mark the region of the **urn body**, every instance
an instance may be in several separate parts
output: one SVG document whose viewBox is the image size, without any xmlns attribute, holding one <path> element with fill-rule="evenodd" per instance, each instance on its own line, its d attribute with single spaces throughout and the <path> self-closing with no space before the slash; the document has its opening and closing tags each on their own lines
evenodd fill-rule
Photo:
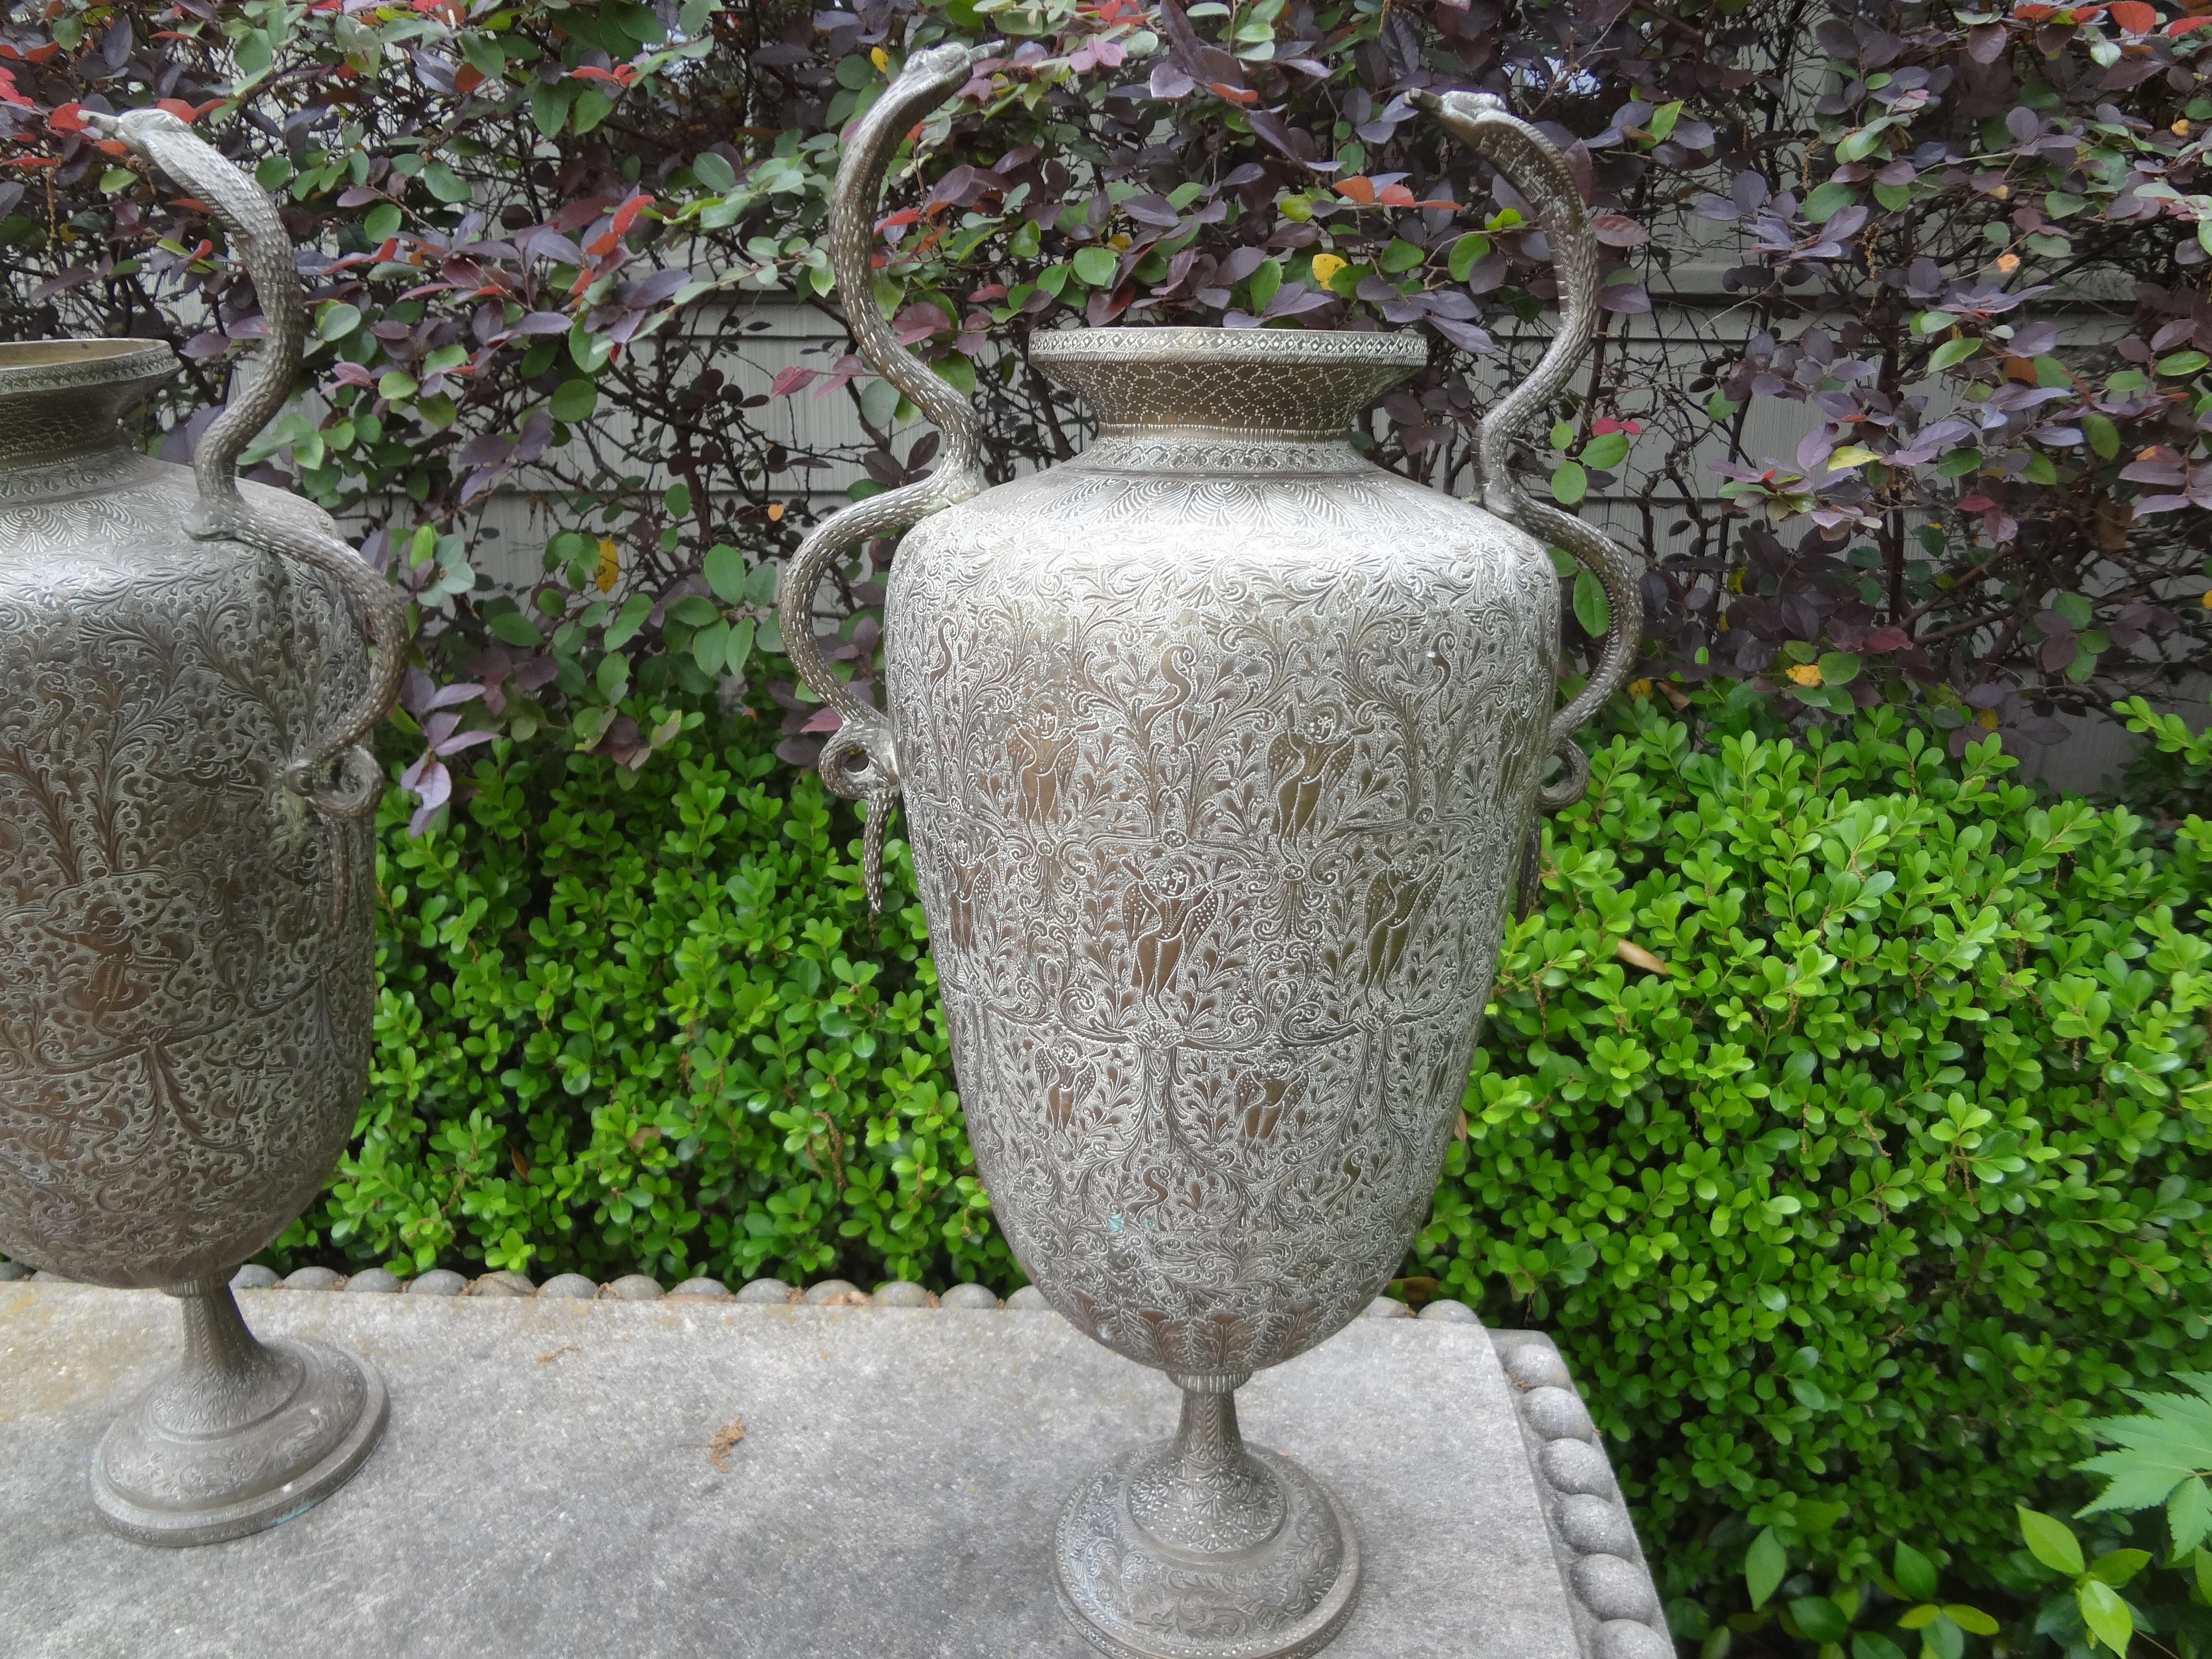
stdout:
<svg viewBox="0 0 2212 1659">
<path fill-rule="evenodd" d="M 198 500 L 191 471 L 148 459 L 125 441 L 117 417 L 174 370 L 167 347 L 119 340 L 0 347 L 0 1250 L 82 1281 L 173 1286 L 219 1276 L 273 1239 L 311 1200 L 345 1144 L 366 1083 L 374 994 L 372 842 L 367 823 L 318 814 L 283 775 L 330 713 L 360 697 L 368 679 L 368 640 L 331 576 L 239 541 L 186 532 Z M 283 492 L 246 485 L 249 509 L 306 535 L 333 533 L 325 514 Z"/>
<path fill-rule="evenodd" d="M 1157 330 L 1040 336 L 1033 356 L 1100 412 L 1100 437 L 1081 457 L 945 509 L 907 533 L 886 605 L 888 702 L 913 850 L 970 1136 L 998 1218 L 1024 1267 L 1062 1314 L 1120 1353 L 1184 1377 L 1236 1377 L 1293 1356 L 1338 1330 L 1393 1278 L 1428 1206 L 1462 1093 L 1520 851 L 1533 815 L 1553 702 L 1559 585 L 1543 546 L 1485 511 L 1371 465 L 1344 437 L 1355 412 L 1419 362 L 1419 342 L 1400 337 Z"/>
</svg>

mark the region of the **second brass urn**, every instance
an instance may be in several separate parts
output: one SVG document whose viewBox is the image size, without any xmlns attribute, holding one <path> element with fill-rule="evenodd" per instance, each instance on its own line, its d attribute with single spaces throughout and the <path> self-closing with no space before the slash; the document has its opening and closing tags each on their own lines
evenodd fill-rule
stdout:
<svg viewBox="0 0 2212 1659">
<path fill-rule="evenodd" d="M 1488 414 L 1482 434 L 1483 507 L 1389 474 L 1347 441 L 1355 418 L 1427 359 L 1417 334 L 1109 328 L 1036 336 L 1030 361 L 1091 405 L 1097 436 L 1074 461 L 986 489 L 973 410 L 898 344 L 870 301 L 873 205 L 889 156 L 923 114 L 969 77 L 969 53 L 947 46 L 916 55 L 853 134 L 832 204 L 829 240 L 848 322 L 868 360 L 947 433 L 946 458 L 932 477 L 841 513 L 812 534 L 785 578 L 782 632 L 796 665 L 844 722 L 820 757 L 830 787 L 865 799 L 871 898 L 889 799 L 902 792 L 971 1140 L 999 1221 L 1021 1264 L 1060 1314 L 1115 1352 L 1165 1372 L 1183 1395 L 1176 1437 L 1123 1452 L 1076 1487 L 1060 1520 L 1053 1559 L 1063 1606 L 1100 1650 L 1162 1659 L 1282 1659 L 1322 1648 L 1352 1614 L 1361 1572 L 1356 1518 L 1297 1463 L 1242 1443 L 1233 1393 L 1252 1373 L 1317 1345 L 1364 1310 L 1395 1273 L 1428 1206 L 1466 1080 L 1504 923 L 1539 809 L 1577 799 L 1588 773 L 1568 736 L 1618 684 L 1636 648 L 1640 605 L 1628 561 L 1587 525 L 1523 495 L 1507 467 L 1510 441 L 1560 389 L 1590 337 L 1597 252 L 1563 158 L 1493 99 L 1453 93 L 1425 106 L 1511 177 L 1548 237 L 1561 273 L 1561 327 L 1541 365 Z M 886 601 L 887 711 L 858 699 L 814 647 L 814 593 L 829 567 L 868 538 L 903 531 Z M 1603 580 L 1612 618 L 1602 663 L 1575 701 L 1554 714 L 1559 587 L 1546 544 L 1569 549 Z"/>
</svg>

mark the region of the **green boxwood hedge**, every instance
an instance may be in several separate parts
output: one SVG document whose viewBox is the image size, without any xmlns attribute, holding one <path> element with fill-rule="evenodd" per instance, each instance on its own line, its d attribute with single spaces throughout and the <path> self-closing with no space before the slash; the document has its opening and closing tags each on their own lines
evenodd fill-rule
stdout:
<svg viewBox="0 0 2212 1659">
<path fill-rule="evenodd" d="M 1706 1594 L 1767 1526 L 1799 1557 L 1858 1573 L 1905 1536 L 1972 1564 L 2014 1547 L 2014 1500 L 2048 1490 L 2087 1449 L 2080 1423 L 2156 1373 L 2211 1364 L 2206 1032 L 2212 830 L 2195 819 L 2160 834 L 2125 809 L 2039 801 L 1990 744 L 1949 761 L 1942 738 L 1889 708 L 1790 739 L 1755 700 L 1701 692 L 1685 716 L 1643 702 L 1595 751 L 1590 797 L 1553 826 L 1540 911 L 1510 933 L 1458 1143 L 1407 1271 L 1502 1323 L 1553 1329 L 1608 1434 L 1671 1595 Z M 658 1273 L 1018 1282 L 972 1170 L 902 846 L 893 840 L 887 914 L 872 920 L 860 894 L 850 811 L 769 757 L 770 723 L 747 711 L 692 715 L 690 729 L 641 773 L 539 745 L 494 744 L 448 826 L 410 840 L 397 795 L 382 817 L 380 1050 L 356 1142 L 327 1194 L 269 1259 Z"/>
</svg>

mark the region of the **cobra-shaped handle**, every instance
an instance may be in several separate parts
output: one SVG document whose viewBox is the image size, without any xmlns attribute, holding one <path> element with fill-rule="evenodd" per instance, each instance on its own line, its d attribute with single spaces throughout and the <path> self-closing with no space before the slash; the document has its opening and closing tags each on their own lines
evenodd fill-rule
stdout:
<svg viewBox="0 0 2212 1659">
<path fill-rule="evenodd" d="M 305 307 L 290 242 L 272 204 L 258 185 L 167 111 L 145 107 L 117 116 L 87 113 L 86 121 L 120 141 L 206 205 L 237 251 L 262 307 L 266 329 L 250 385 L 234 393 L 202 438 L 193 460 L 198 501 L 185 527 L 195 539 L 231 539 L 313 567 L 336 578 L 377 651 L 371 683 L 363 694 L 312 738 L 284 769 L 285 785 L 327 818 L 353 818 L 371 811 L 382 793 L 383 775 L 360 741 L 392 705 L 404 667 L 405 611 L 400 594 L 345 544 L 305 526 L 279 520 L 242 495 L 234 474 L 237 456 L 285 403 L 301 359 Z"/>
<path fill-rule="evenodd" d="M 1598 578 L 1608 599 L 1609 621 L 1599 663 L 1583 690 L 1554 715 L 1548 732 L 1553 750 L 1566 769 L 1559 781 L 1539 791 L 1538 802 L 1548 812 L 1571 805 L 1583 795 L 1589 778 L 1589 763 L 1571 737 L 1622 684 L 1633 663 L 1640 638 L 1643 612 L 1637 574 L 1626 552 L 1587 522 L 1527 495 L 1510 471 L 1509 447 L 1565 386 L 1594 337 L 1599 251 L 1571 170 L 1560 151 L 1533 126 L 1510 115 L 1501 100 L 1489 94 L 1415 92 L 1411 98 L 1462 143 L 1495 163 L 1532 207 L 1552 249 L 1559 280 L 1560 320 L 1552 343 L 1533 373 L 1498 401 L 1482 422 L 1477 447 L 1485 507 L 1548 543 L 1564 547 Z"/>
<path fill-rule="evenodd" d="M 834 673 L 816 638 L 813 610 L 820 584 L 839 559 L 868 539 L 902 531 L 925 516 L 981 493 L 986 486 L 981 466 L 981 422 L 971 404 L 899 343 L 875 301 L 873 276 L 874 215 L 884 173 L 898 146 L 915 124 L 968 80 L 974 60 L 994 47 L 945 45 L 915 54 L 854 129 L 835 179 L 828 215 L 827 249 L 849 330 L 866 361 L 916 406 L 944 433 L 943 459 L 927 477 L 838 512 L 811 532 L 781 574 L 778 617 L 785 650 L 805 684 L 841 716 L 842 726 L 825 744 L 817 763 L 826 785 L 835 793 L 868 801 L 864 843 L 864 879 L 872 910 L 881 908 L 881 851 L 888 805 L 901 785 L 891 722 Z"/>
</svg>

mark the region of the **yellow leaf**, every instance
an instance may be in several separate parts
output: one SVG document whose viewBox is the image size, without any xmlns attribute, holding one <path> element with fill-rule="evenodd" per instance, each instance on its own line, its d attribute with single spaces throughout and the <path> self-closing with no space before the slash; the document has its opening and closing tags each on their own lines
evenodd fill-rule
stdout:
<svg viewBox="0 0 2212 1659">
<path fill-rule="evenodd" d="M 1997 728 L 1999 721 L 1996 711 L 1993 708 L 1982 710 L 1977 717 L 1978 721 L 1984 729 L 1994 730 Z"/>
<path fill-rule="evenodd" d="M 878 72 L 887 72 L 889 68 L 889 58 L 884 50 L 878 46 L 871 50 L 870 59 Z"/>
<path fill-rule="evenodd" d="M 1826 464 L 1830 471 L 1847 471 L 1881 459 L 1874 451 L 1857 445 L 1845 445 L 1839 447 L 1831 454 Z"/>
<path fill-rule="evenodd" d="M 1821 684 L 1820 671 L 1815 664 L 1800 664 L 1793 666 L 1787 671 L 1787 678 L 1798 685 L 1809 688 Z"/>
<path fill-rule="evenodd" d="M 1996 261 L 1998 269 L 2003 273 L 2009 274 L 2018 267 L 2021 262 L 2018 255 L 2010 252 L 2007 252 L 1999 256 Z"/>
<path fill-rule="evenodd" d="M 1639 698 L 1648 698 L 1653 694 L 1653 684 L 1649 678 L 1638 678 L 1629 683 L 1627 689 L 1632 696 Z"/>
<path fill-rule="evenodd" d="M 2201 605 L 2207 609 L 2212 609 L 2212 590 L 2208 590 L 2201 598 Z"/>
<path fill-rule="evenodd" d="M 1616 941 L 1615 954 L 1621 961 L 1646 971 L 1664 975 L 1671 971 L 1667 963 L 1646 949 L 1625 938 Z"/>
<path fill-rule="evenodd" d="M 2170 130 L 2175 136 L 2185 138 L 2190 136 L 2191 130 L 2191 124 L 2185 117 L 2173 122 Z"/>
<path fill-rule="evenodd" d="M 771 522 L 780 522 L 786 511 L 785 504 L 779 502 L 771 502 L 767 508 L 767 516 Z"/>
<path fill-rule="evenodd" d="M 1347 264 L 1345 259 L 1333 253 L 1322 253 L 1315 256 L 1311 263 L 1311 271 L 1314 283 L 1325 288 Z"/>
<path fill-rule="evenodd" d="M 599 560 L 594 578 L 597 587 L 603 592 L 611 592 L 615 586 L 619 574 L 619 563 L 616 544 L 611 539 L 601 538 L 598 544 Z"/>
</svg>

